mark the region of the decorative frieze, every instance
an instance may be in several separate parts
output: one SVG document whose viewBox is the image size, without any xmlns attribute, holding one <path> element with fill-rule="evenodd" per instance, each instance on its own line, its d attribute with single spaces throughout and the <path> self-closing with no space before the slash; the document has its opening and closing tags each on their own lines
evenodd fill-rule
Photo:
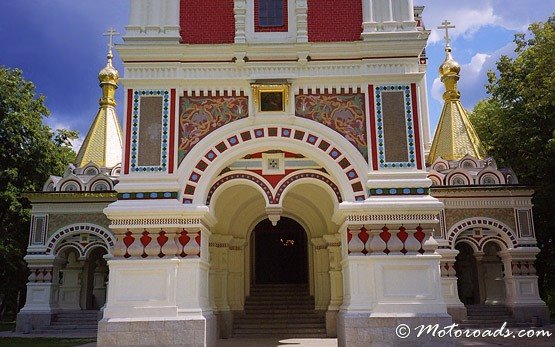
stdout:
<svg viewBox="0 0 555 347">
<path fill-rule="evenodd" d="M 435 213 L 422 213 L 420 214 L 350 214 L 345 217 L 345 222 L 351 222 L 364 224 L 373 223 L 373 224 L 380 223 L 386 224 L 389 223 L 400 223 L 398 224 L 407 223 L 422 223 L 420 224 L 429 223 L 437 223 L 438 221 L 439 215 Z"/>
<path fill-rule="evenodd" d="M 118 193 L 118 200 L 139 200 L 148 199 L 177 199 L 178 192 L 133 192 L 131 193 Z"/>
<path fill-rule="evenodd" d="M 312 62 L 308 64 L 300 62 L 286 63 L 274 62 L 270 65 L 253 65 L 243 61 L 239 64 L 231 62 L 227 63 L 211 64 L 204 63 L 202 66 L 184 63 L 172 66 L 149 65 L 128 63 L 125 68 L 125 75 L 127 80 L 141 79 L 172 80 L 203 80 L 226 79 L 242 79 L 249 80 L 255 78 L 259 79 L 270 78 L 276 79 L 326 77 L 343 77 L 356 78 L 367 75 L 402 75 L 419 73 L 419 68 L 417 56 L 409 62 L 379 62 L 363 61 L 355 63 L 346 63 L 334 61 L 333 63 L 321 62 Z"/>
<path fill-rule="evenodd" d="M 172 226 L 201 225 L 202 223 L 200 218 L 113 218 L 111 221 L 111 227 L 115 227 L 119 229 L 123 227 L 129 227 L 127 228 L 150 226 L 148 227 L 157 226 Z"/>
</svg>

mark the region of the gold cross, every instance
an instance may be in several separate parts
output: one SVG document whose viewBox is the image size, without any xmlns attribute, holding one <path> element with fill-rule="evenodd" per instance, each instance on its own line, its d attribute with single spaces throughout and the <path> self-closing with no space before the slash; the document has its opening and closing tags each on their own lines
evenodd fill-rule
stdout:
<svg viewBox="0 0 555 347">
<path fill-rule="evenodd" d="M 103 35 L 104 36 L 109 36 L 109 40 L 108 47 L 110 51 L 111 51 L 114 46 L 113 41 L 113 37 L 116 36 L 121 35 L 112 27 L 110 27 L 105 34 L 104 32 Z"/>
<path fill-rule="evenodd" d="M 436 28 L 441 29 L 445 29 L 445 36 L 446 46 L 449 46 L 451 41 L 450 37 L 449 36 L 449 29 L 454 29 L 455 27 L 455 26 L 450 24 L 453 24 L 447 20 L 440 24 L 442 24 L 443 25 Z"/>
</svg>

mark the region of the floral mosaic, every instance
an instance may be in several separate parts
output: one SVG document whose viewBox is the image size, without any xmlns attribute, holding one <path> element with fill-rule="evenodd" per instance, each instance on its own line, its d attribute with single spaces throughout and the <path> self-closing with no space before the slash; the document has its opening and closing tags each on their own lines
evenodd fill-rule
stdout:
<svg viewBox="0 0 555 347">
<path fill-rule="evenodd" d="M 316 121 L 334 130 L 342 135 L 352 144 L 358 149 L 365 159 L 368 159 L 367 135 L 366 130 L 364 94 L 360 93 L 355 94 L 335 95 L 298 95 L 295 100 L 296 116 Z"/>
<path fill-rule="evenodd" d="M 225 125 L 248 116 L 248 98 L 245 96 L 221 97 L 193 97 L 185 96 L 180 99 L 180 113 L 179 124 L 180 128 L 179 149 L 179 163 L 191 150 L 191 149 L 205 137 L 215 130 Z"/>
</svg>

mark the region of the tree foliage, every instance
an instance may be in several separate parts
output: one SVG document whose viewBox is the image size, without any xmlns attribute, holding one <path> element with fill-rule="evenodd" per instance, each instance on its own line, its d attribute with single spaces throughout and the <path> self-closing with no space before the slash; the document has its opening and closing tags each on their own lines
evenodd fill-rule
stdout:
<svg viewBox="0 0 555 347">
<path fill-rule="evenodd" d="M 23 79 L 21 70 L 13 70 L 0 66 L 0 280 L 0 317 L 7 304 L 12 304 L 11 311 L 18 310 L 13 306 L 19 292 L 24 290 L 28 273 L 23 258 L 28 243 L 30 211 L 30 206 L 21 196 L 23 192 L 41 190 L 49 175 L 60 175 L 75 156 L 70 143 L 77 135 L 75 131 L 63 130 L 54 132 L 42 122 L 50 113 L 44 104 L 44 96 L 36 97 L 34 84 Z"/>
<path fill-rule="evenodd" d="M 515 41 L 517 54 L 514 59 L 503 55 L 497 63 L 497 72 L 488 72 L 487 91 L 490 97 L 478 103 L 471 115 L 471 119 L 489 154 L 497 160 L 500 165 L 511 167 L 516 173 L 520 183 L 536 187 L 534 214 L 537 238 L 541 249 L 537 264 L 541 288 L 543 296 L 555 314 L 555 150 L 555 14 L 545 22 L 532 24 L 528 33 L 516 34 Z"/>
</svg>

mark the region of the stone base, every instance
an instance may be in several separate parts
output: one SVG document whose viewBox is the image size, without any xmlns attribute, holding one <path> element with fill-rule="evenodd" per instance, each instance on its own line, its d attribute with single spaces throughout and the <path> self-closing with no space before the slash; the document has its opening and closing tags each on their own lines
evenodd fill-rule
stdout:
<svg viewBox="0 0 555 347">
<path fill-rule="evenodd" d="M 530 305 L 526 306 L 527 305 L 508 307 L 511 311 L 513 316 L 517 322 L 528 323 L 533 323 L 531 324 L 542 326 L 550 323 L 550 313 L 548 308 L 545 304 L 534 306 Z"/>
<path fill-rule="evenodd" d="M 452 320 L 450 316 L 445 314 L 432 314 L 428 315 L 424 314 L 407 315 L 397 314 L 374 314 L 348 313 L 340 312 L 338 315 L 337 333 L 338 331 L 338 346 L 342 347 L 369 346 L 453 346 L 453 340 L 448 337 L 441 338 L 432 336 L 431 334 L 423 334 L 417 338 L 417 327 L 423 325 L 433 325 L 438 324 L 439 330 L 452 324 Z M 400 338 L 396 333 L 396 328 L 401 324 L 406 324 L 410 329 L 410 334 L 405 338 Z"/>
<path fill-rule="evenodd" d="M 338 311 L 326 311 L 325 315 L 326 329 L 327 337 L 333 338 L 337 337 L 337 319 Z"/>
<path fill-rule="evenodd" d="M 466 307 L 462 306 L 455 306 L 449 307 L 448 305 L 447 309 L 447 313 L 452 317 L 453 321 L 459 323 L 467 319 L 467 311 Z"/>
<path fill-rule="evenodd" d="M 214 312 L 217 321 L 218 331 L 218 338 L 222 339 L 226 339 L 231 338 L 232 334 L 233 326 L 233 315 L 231 311 L 224 311 L 220 312 Z"/>
<path fill-rule="evenodd" d="M 173 346 L 177 345 L 186 346 L 214 346 L 217 339 L 217 324 L 216 317 L 212 314 L 208 314 L 203 316 L 171 318 L 158 320 L 156 319 L 104 319 L 100 321 L 98 327 L 97 346 Z"/>
<path fill-rule="evenodd" d="M 16 323 L 16 332 L 21 333 L 29 333 L 39 328 L 44 327 L 50 326 L 53 314 L 48 312 L 47 313 L 41 312 L 21 312 L 17 314 Z"/>
</svg>

